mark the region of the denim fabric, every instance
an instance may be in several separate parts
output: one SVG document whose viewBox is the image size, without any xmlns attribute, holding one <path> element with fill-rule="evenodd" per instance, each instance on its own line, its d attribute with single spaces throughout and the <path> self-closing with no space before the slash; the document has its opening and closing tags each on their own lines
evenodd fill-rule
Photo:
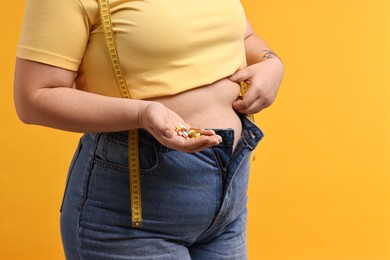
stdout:
<svg viewBox="0 0 390 260">
<path fill-rule="evenodd" d="M 234 133 L 233 129 L 214 129 L 224 140 L 218 145 L 200 152 L 192 153 L 179 152 L 163 146 L 151 135 L 143 129 L 139 129 L 139 143 L 143 222 L 142 228 L 131 228 L 130 194 L 128 169 L 127 132 L 109 133 L 85 134 L 81 139 L 69 170 L 63 203 L 61 210 L 61 232 L 66 258 L 71 260 L 76 259 L 138 259 L 177 260 L 196 259 L 224 259 L 241 260 L 246 259 L 246 208 L 250 153 L 256 146 L 263 136 L 261 130 L 246 118 L 242 116 L 243 132 L 233 152 Z"/>
</svg>

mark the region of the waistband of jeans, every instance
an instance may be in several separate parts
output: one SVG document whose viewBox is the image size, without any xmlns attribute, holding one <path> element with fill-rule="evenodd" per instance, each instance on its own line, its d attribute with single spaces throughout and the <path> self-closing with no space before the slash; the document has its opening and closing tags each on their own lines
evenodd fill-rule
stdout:
<svg viewBox="0 0 390 260">
<path fill-rule="evenodd" d="M 242 135 L 243 140 L 249 148 L 249 149 L 253 150 L 261 139 L 263 138 L 264 134 L 260 128 L 256 126 L 253 122 L 244 115 L 240 115 L 242 123 Z M 228 128 L 218 129 L 210 128 L 222 137 L 222 142 L 215 146 L 233 147 L 234 141 L 234 129 Z M 118 132 L 114 132 L 98 133 L 106 138 L 120 142 L 124 143 L 128 143 L 128 131 L 122 131 Z M 138 129 L 138 134 L 140 139 L 144 138 L 149 139 L 153 139 L 158 142 L 153 135 L 144 129 Z"/>
<path fill-rule="evenodd" d="M 263 131 L 246 116 L 244 115 L 240 115 L 243 126 L 242 135 L 243 140 L 246 144 L 250 150 L 253 150 L 261 140 L 264 136 L 264 135 Z"/>
</svg>

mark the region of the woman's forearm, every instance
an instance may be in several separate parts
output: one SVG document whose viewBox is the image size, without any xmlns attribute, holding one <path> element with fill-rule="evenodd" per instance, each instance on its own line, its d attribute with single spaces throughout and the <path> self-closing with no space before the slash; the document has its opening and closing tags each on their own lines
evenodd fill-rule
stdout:
<svg viewBox="0 0 390 260">
<path fill-rule="evenodd" d="M 146 101 L 109 97 L 95 94 L 82 91 L 72 88 L 75 76 L 75 72 L 31 61 L 21 59 L 17 59 L 15 72 L 14 93 L 16 110 L 21 120 L 26 123 L 47 126 L 59 129 L 77 132 L 95 132 L 118 131 L 127 130 L 141 127 L 140 115 L 145 107 L 152 102 Z"/>
<path fill-rule="evenodd" d="M 103 96 L 65 87 L 40 89 L 33 98 L 26 102 L 23 109 L 20 109 L 19 115 L 24 123 L 41 125 L 74 132 L 97 132 L 120 131 L 132 129 L 141 127 L 139 119 L 140 110 L 144 108 L 148 102 L 146 101 L 117 98 Z"/>
</svg>

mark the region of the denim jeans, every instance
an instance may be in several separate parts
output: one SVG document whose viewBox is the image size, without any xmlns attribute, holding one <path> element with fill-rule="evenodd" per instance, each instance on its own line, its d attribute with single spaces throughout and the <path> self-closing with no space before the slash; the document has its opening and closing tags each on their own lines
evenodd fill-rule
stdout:
<svg viewBox="0 0 390 260">
<path fill-rule="evenodd" d="M 61 232 L 66 258 L 71 260 L 78 259 L 89 259 L 94 260 L 105 259 L 184 260 L 188 259 L 211 260 L 225 259 L 240 260 L 247 259 L 246 240 L 246 208 L 250 153 L 256 146 L 263 136 L 261 130 L 246 118 L 242 116 L 243 132 L 233 152 L 234 133 L 233 129 L 214 129 L 222 137 L 223 143 L 196 153 L 185 153 L 176 151 L 163 146 L 151 135 L 143 129 L 139 129 L 139 144 L 143 223 L 142 228 L 131 228 L 131 219 L 127 141 L 127 132 L 86 134 L 82 137 L 70 167 L 61 212 Z"/>
</svg>

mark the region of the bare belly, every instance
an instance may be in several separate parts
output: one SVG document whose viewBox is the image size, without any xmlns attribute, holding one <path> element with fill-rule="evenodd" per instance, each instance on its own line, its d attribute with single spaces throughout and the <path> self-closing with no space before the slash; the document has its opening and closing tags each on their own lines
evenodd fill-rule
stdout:
<svg viewBox="0 0 390 260">
<path fill-rule="evenodd" d="M 176 95 L 156 98 L 150 100 L 160 102 L 175 112 L 183 118 L 185 122 L 194 127 L 203 128 L 230 128 L 235 130 L 235 145 L 238 140 L 242 130 L 241 122 L 238 116 L 232 107 L 233 102 L 236 100 L 240 92 L 240 85 L 227 79 L 223 79 L 208 85 L 204 86 L 187 91 Z"/>
</svg>

